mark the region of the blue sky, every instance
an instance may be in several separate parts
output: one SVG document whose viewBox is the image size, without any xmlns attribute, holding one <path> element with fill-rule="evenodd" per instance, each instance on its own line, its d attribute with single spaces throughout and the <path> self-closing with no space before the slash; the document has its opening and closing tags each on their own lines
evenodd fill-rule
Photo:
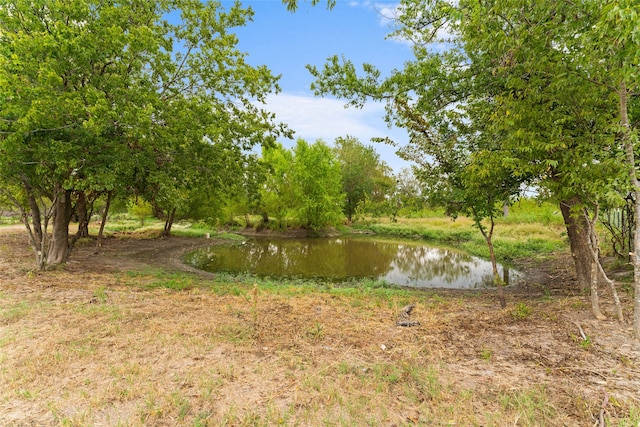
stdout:
<svg viewBox="0 0 640 427">
<path fill-rule="evenodd" d="M 239 38 L 239 49 L 248 54 L 247 61 L 253 65 L 265 65 L 276 75 L 280 74 L 281 94 L 269 96 L 266 108 L 276 114 L 278 120 L 287 124 L 296 132 L 295 136 L 312 142 L 319 139 L 331 144 L 337 137 L 349 135 L 357 137 L 364 145 L 373 145 L 386 163 L 397 171 L 408 165 L 395 155 L 395 147 L 370 142 L 371 137 L 388 137 L 402 144 L 408 140 L 405 130 L 399 129 L 389 129 L 384 121 L 384 106 L 380 104 L 368 104 L 361 110 L 350 108 L 345 110 L 343 100 L 315 97 L 309 88 L 313 79 L 305 67 L 308 63 L 321 68 L 329 57 L 337 54 L 349 59 L 357 66 L 365 62 L 376 65 L 386 75 L 395 68 L 402 68 L 404 62 L 412 58 L 409 44 L 385 39 L 391 30 L 387 17 L 391 16 L 395 4 L 364 1 L 352 1 L 338 0 L 336 6 L 329 11 L 323 3 L 312 8 L 308 2 L 300 1 L 299 8 L 295 13 L 288 12 L 280 0 L 242 0 L 243 7 L 251 7 L 255 13 L 253 20 L 244 27 L 236 30 Z M 282 140 L 285 146 L 290 147 L 294 141 Z M 224 0 L 223 4 L 232 4 Z"/>
</svg>

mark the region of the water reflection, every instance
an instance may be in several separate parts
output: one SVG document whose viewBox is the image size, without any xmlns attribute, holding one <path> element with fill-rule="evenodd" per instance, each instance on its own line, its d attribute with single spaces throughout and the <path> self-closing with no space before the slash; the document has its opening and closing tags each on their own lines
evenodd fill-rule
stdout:
<svg viewBox="0 0 640 427">
<path fill-rule="evenodd" d="M 382 279 L 389 283 L 404 286 L 432 288 L 452 288 L 465 289 L 483 287 L 492 284 L 492 270 L 489 262 L 450 248 L 429 247 L 417 242 L 386 240 L 378 238 L 349 237 L 330 239 L 254 239 L 239 243 L 213 246 L 199 250 L 188 255 L 187 262 L 201 269 L 213 272 L 250 273 L 262 276 L 316 278 L 338 281 L 354 278 Z M 518 276 L 511 271 L 511 280 Z"/>
</svg>

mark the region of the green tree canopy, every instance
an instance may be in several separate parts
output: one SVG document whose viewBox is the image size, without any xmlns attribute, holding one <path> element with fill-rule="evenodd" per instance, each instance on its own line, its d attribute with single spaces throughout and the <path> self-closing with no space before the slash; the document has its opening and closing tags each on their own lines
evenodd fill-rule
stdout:
<svg viewBox="0 0 640 427">
<path fill-rule="evenodd" d="M 618 114 L 616 105 L 624 101 L 620 93 L 628 95 L 633 73 L 626 64 L 637 64 L 637 52 L 620 46 L 633 39 L 632 21 L 639 7 L 628 2 L 536 2 L 524 0 L 488 1 L 439 1 L 402 0 L 395 36 L 412 41 L 415 59 L 385 78 L 372 65 L 364 64 L 359 72 L 349 59 L 330 58 L 324 68 L 308 67 L 317 80 L 313 86 L 318 95 L 329 94 L 347 99 L 351 105 L 360 106 L 368 100 L 387 101 L 387 120 L 410 130 L 410 143 L 402 155 L 418 163 L 419 177 L 428 185 L 430 194 L 442 195 L 450 211 L 490 218 L 496 204 L 516 196 L 523 184 L 532 183 L 554 195 L 563 208 L 576 258 L 576 263 L 583 285 L 588 286 L 592 257 L 584 228 L 587 224 L 571 213 L 601 198 L 619 197 L 622 187 L 620 160 L 623 153 L 619 135 L 632 137 L 632 132 L 624 131 L 624 114 Z M 608 92 L 605 84 L 605 68 L 616 90 Z M 614 43 L 611 57 L 603 57 L 607 43 Z M 620 23 L 619 29 L 610 28 L 614 22 Z"/>
<path fill-rule="evenodd" d="M 320 139 L 311 145 L 303 139 L 298 139 L 293 151 L 294 157 L 291 172 L 291 178 L 293 182 L 293 198 L 294 214 L 302 225 L 316 229 L 334 225 L 342 218 L 342 204 L 344 197 L 341 187 L 341 178 L 340 167 L 330 147 Z"/>
<path fill-rule="evenodd" d="M 0 172 L 5 193 L 21 208 L 40 267 L 66 261 L 69 254 L 68 226 L 78 191 L 109 191 L 116 189 L 156 194 L 148 198 L 170 211 L 182 202 L 183 190 L 195 179 L 189 169 L 201 158 L 208 161 L 215 157 L 216 142 L 231 143 L 243 148 L 272 140 L 285 129 L 274 124 L 272 115 L 257 108 L 254 101 L 262 101 L 267 93 L 277 89 L 275 77 L 264 67 L 250 67 L 236 47 L 237 37 L 228 29 L 246 24 L 252 13 L 236 4 L 224 10 L 219 3 L 194 0 L 151 1 L 133 0 L 122 2 L 96 0 L 36 1 L 16 0 L 0 8 Z M 52 240 L 48 241 L 46 229 L 49 220 L 53 221 Z M 215 181 L 219 170 L 209 168 L 210 180 Z"/>
<path fill-rule="evenodd" d="M 312 144 L 299 138 L 291 151 L 279 144 L 263 149 L 261 162 L 266 170 L 265 178 L 260 191 L 264 219 L 274 215 L 282 226 L 288 217 L 300 225 L 316 230 L 337 224 L 342 217 L 341 209 L 345 194 L 341 190 L 341 173 L 340 166 L 331 148 L 320 139 Z"/>
<path fill-rule="evenodd" d="M 425 206 L 426 202 L 424 188 L 416 177 L 411 168 L 403 168 L 396 176 L 396 184 L 393 196 L 396 200 L 395 202 L 404 215 L 410 215 L 420 212 Z"/>
<path fill-rule="evenodd" d="M 260 161 L 265 171 L 265 179 L 260 188 L 261 207 L 264 221 L 269 222 L 269 216 L 274 216 L 279 222 L 280 227 L 284 225 L 287 217 L 291 210 L 294 198 L 293 191 L 294 182 L 292 177 L 293 155 L 291 151 L 285 148 L 279 142 L 271 147 L 264 147 Z"/>
<path fill-rule="evenodd" d="M 350 223 L 358 206 L 366 200 L 371 200 L 379 203 L 385 201 L 393 186 L 390 168 L 381 160 L 379 155 L 372 146 L 365 146 L 354 137 L 348 137 L 335 139 L 335 154 L 341 170 L 341 176 L 342 188 L 346 196 L 343 211 Z"/>
</svg>

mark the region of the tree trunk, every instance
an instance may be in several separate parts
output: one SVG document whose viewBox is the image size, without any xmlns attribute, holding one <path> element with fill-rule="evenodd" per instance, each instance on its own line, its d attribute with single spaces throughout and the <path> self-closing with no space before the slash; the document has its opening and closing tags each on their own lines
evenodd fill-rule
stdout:
<svg viewBox="0 0 640 427">
<path fill-rule="evenodd" d="M 621 304 L 614 281 L 608 277 L 601 263 L 599 255 L 599 239 L 595 225 L 598 220 L 599 210 L 597 202 L 594 209 L 594 214 L 593 219 L 589 218 L 588 213 L 585 208 L 584 215 L 589 228 L 589 236 L 590 248 L 592 256 L 592 264 L 591 279 L 592 283 L 591 290 L 592 307 L 595 318 L 604 321 L 605 317 L 600 310 L 599 305 L 599 301 L 597 293 L 597 287 L 600 278 L 608 285 L 612 293 L 616 309 L 616 316 L 620 322 L 624 322 L 624 317 Z"/>
<path fill-rule="evenodd" d="M 596 259 L 592 259 L 591 264 L 591 273 L 590 294 L 590 298 L 592 313 L 596 319 L 601 320 L 605 320 L 606 316 L 601 312 L 599 304 L 598 285 L 598 262 Z"/>
<path fill-rule="evenodd" d="M 50 212 L 43 203 L 41 208 L 36 198 L 33 188 L 25 177 L 22 181 L 29 203 L 29 208 L 31 211 L 31 216 L 32 226 L 30 226 L 27 213 L 23 210 L 22 213 L 24 224 L 29 234 L 31 244 L 35 254 L 37 263 L 39 270 L 45 270 L 47 263 L 47 258 L 49 247 L 47 231 L 48 222 L 50 217 Z M 22 210 L 21 206 L 12 196 L 12 198 L 20 208 Z"/>
<path fill-rule="evenodd" d="M 493 217 L 490 217 L 490 228 L 488 232 L 486 230 L 481 224 L 477 223 L 478 227 L 480 230 L 488 246 L 490 255 L 490 259 L 492 264 L 493 280 L 496 287 L 499 300 L 501 308 L 504 309 L 506 308 L 506 300 L 504 292 L 504 283 L 500 276 L 497 265 L 497 261 L 492 241 L 492 237 L 495 225 Z"/>
<path fill-rule="evenodd" d="M 105 224 L 107 220 L 111 201 L 113 196 L 113 192 L 111 190 L 109 193 L 108 191 L 106 203 L 102 217 L 99 231 L 98 235 L 97 246 L 100 247 L 102 246 L 102 242 Z"/>
<path fill-rule="evenodd" d="M 631 131 L 628 113 L 628 103 L 627 99 L 628 93 L 625 83 L 622 81 L 619 93 L 620 115 L 620 122 L 622 126 L 622 139 L 625 150 L 630 182 L 634 196 L 634 207 L 636 222 L 635 220 L 634 239 L 632 261 L 634 269 L 634 316 L 633 329 L 636 340 L 640 340 L 640 183 L 637 176 L 634 149 L 634 145 L 631 136 Z"/>
<path fill-rule="evenodd" d="M 75 238 L 76 240 L 83 237 L 89 237 L 89 229 L 88 227 L 90 218 L 88 212 L 88 208 L 87 204 L 86 195 L 84 191 L 78 191 L 78 200 L 76 204 L 75 211 L 77 215 L 78 219 L 78 230 Z"/>
<path fill-rule="evenodd" d="M 560 202 L 560 208 L 566 227 L 572 255 L 574 261 L 578 284 L 581 290 L 588 290 L 591 286 L 591 280 L 592 258 L 589 243 L 588 225 L 583 215 L 575 214 L 571 212 L 573 207 L 579 205 L 579 201 L 577 197 Z"/>
<path fill-rule="evenodd" d="M 257 227 L 256 228 L 257 231 L 260 231 L 266 227 L 269 222 L 269 217 L 267 212 L 266 211 L 262 211 L 261 214 L 261 220 Z"/>
<path fill-rule="evenodd" d="M 614 300 L 614 304 L 616 308 L 616 315 L 618 319 L 621 323 L 624 323 L 624 316 L 620 299 L 619 298 L 615 284 L 615 282 L 608 277 L 605 272 L 600 262 L 598 262 L 596 266 L 598 270 L 599 276 L 609 287 L 612 293 L 612 296 Z"/>
<path fill-rule="evenodd" d="M 22 215 L 24 224 L 28 231 L 32 248 L 33 248 L 39 270 L 44 270 L 46 265 L 48 246 L 46 230 L 46 225 L 43 231 L 41 219 L 41 210 L 35 198 L 32 194 L 28 195 L 31 212 L 32 222 L 32 226 L 30 226 L 26 212 Z M 45 219 L 45 225 L 47 222 Z"/>
<path fill-rule="evenodd" d="M 602 312 L 599 305 L 598 284 L 598 267 L 600 266 L 599 251 L 599 241 L 595 227 L 599 212 L 599 207 L 597 203 L 594 208 L 594 216 L 592 221 L 590 218 L 586 208 L 583 208 L 584 222 L 588 227 L 588 240 L 590 251 L 592 257 L 591 262 L 591 274 L 590 299 L 592 308 L 592 312 L 595 318 L 599 320 L 605 320 L 606 316 Z"/>
<path fill-rule="evenodd" d="M 167 215 L 165 215 L 164 211 L 158 204 L 154 202 L 152 205 L 153 215 L 155 218 L 162 219 L 167 219 Z"/>
<path fill-rule="evenodd" d="M 46 258 L 47 240 L 46 229 L 47 219 L 45 216 L 45 228 L 43 232 L 41 210 L 33 193 L 30 184 L 25 180 L 23 180 L 24 189 L 26 193 L 29 205 L 28 209 L 9 192 L 0 190 L 14 205 L 21 212 L 21 220 L 25 227 L 29 237 L 29 241 L 35 256 L 39 270 L 43 270 L 46 266 Z M 30 224 L 29 220 L 30 216 L 32 219 Z"/>
<path fill-rule="evenodd" d="M 507 306 L 506 302 L 506 298 L 504 292 L 504 283 L 500 276 L 498 271 L 496 258 L 491 238 L 487 239 L 487 241 L 489 248 L 492 265 L 494 279 L 494 283 L 497 288 L 497 292 L 501 308 L 503 309 Z"/>
<path fill-rule="evenodd" d="M 70 197 L 71 191 L 62 189 L 58 184 L 55 191 L 52 227 L 52 234 L 47 257 L 47 265 L 56 265 L 64 263 L 68 260 L 70 254 L 69 235 L 69 224 L 71 217 L 71 208 Z"/>
<path fill-rule="evenodd" d="M 33 227 L 32 226 L 33 235 L 32 240 L 33 240 L 32 244 L 36 252 L 40 252 L 40 255 L 45 252 L 45 241 L 44 237 L 47 230 L 43 231 L 41 220 L 41 211 L 35 198 L 36 197 L 31 194 L 28 195 L 31 212 L 32 221 Z M 28 221 L 25 217 L 25 223 L 28 228 Z"/>
<path fill-rule="evenodd" d="M 175 218 L 176 208 L 174 207 L 169 213 L 165 222 L 163 233 L 162 232 L 163 237 L 170 237 L 171 233 L 172 224 L 173 224 Z"/>
</svg>

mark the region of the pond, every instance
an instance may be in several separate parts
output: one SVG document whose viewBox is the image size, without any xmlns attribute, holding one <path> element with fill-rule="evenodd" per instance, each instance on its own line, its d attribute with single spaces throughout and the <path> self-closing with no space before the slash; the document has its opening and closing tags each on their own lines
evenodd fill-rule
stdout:
<svg viewBox="0 0 640 427">
<path fill-rule="evenodd" d="M 255 238 L 244 241 L 212 246 L 187 254 L 186 262 L 200 269 L 211 272 L 225 272 L 235 274 L 250 273 L 261 277 L 312 278 L 336 282 L 358 279 L 382 280 L 394 285 L 423 288 L 473 289 L 492 286 L 492 270 L 490 262 L 451 248 L 429 246 L 417 241 L 383 239 L 379 237 L 350 237 L 335 238 Z M 520 274 L 499 266 L 500 274 L 513 282 Z"/>
</svg>

